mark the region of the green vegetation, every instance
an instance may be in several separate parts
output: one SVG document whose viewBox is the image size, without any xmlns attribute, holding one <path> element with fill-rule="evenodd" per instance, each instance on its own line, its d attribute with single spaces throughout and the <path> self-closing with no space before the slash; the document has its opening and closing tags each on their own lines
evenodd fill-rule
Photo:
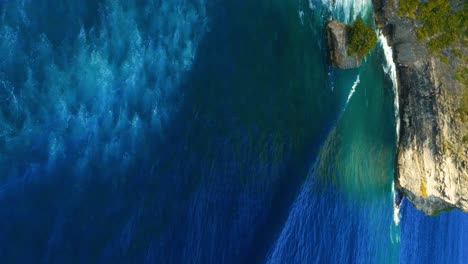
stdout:
<svg viewBox="0 0 468 264">
<path fill-rule="evenodd" d="M 356 54 L 360 58 L 364 57 L 375 45 L 377 41 L 377 37 L 372 27 L 366 25 L 362 19 L 358 18 L 350 25 L 348 27 L 349 42 L 348 47 L 348 53 L 352 55 Z"/>
<path fill-rule="evenodd" d="M 464 41 L 463 39 L 467 37 L 468 10 L 466 6 L 457 12 L 453 12 L 453 11 L 448 0 L 431 0 L 426 3 L 422 3 L 419 8 L 418 16 L 416 17 L 424 22 L 423 26 L 417 30 L 417 36 L 420 41 L 429 37 L 428 46 L 432 52 L 437 52 L 454 43 L 459 41 Z"/>
<path fill-rule="evenodd" d="M 415 11 L 417 10 L 418 4 L 418 0 L 400 0 L 399 5 L 399 16 L 408 15 L 408 17 L 413 18 L 415 18 Z"/>
<path fill-rule="evenodd" d="M 452 53 L 457 57 L 460 59 L 463 59 L 464 56 L 462 52 L 458 49 L 452 49 Z"/>
<path fill-rule="evenodd" d="M 468 21 L 468 8 L 466 5 L 462 8 L 460 10 L 454 11 L 447 0 L 430 0 L 420 4 L 418 0 L 400 0 L 399 11 L 399 16 L 407 15 L 411 18 L 415 18 L 423 22 L 422 26 L 417 29 L 417 38 L 420 40 L 426 40 L 430 51 L 435 53 L 440 51 L 450 45 L 459 41 L 463 44 L 467 44 L 468 29 L 467 25 Z"/>
<path fill-rule="evenodd" d="M 434 211 L 430 216 L 431 217 L 435 217 L 441 214 L 442 213 L 446 212 L 450 212 L 454 210 L 456 208 L 454 207 L 448 207 L 450 208 L 446 208 Z"/>
</svg>

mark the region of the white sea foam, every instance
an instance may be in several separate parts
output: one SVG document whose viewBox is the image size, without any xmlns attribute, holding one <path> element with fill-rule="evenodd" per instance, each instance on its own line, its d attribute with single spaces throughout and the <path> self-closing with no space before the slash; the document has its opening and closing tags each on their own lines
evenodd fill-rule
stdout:
<svg viewBox="0 0 468 264">
<path fill-rule="evenodd" d="M 308 0 L 308 2 L 310 10 L 314 10 L 316 8 L 314 4 L 313 5 L 313 0 Z"/>
<path fill-rule="evenodd" d="M 329 8 L 337 19 L 348 23 L 353 21 L 359 16 L 364 17 L 368 16 L 372 7 L 372 4 L 370 0 L 322 0 L 323 4 L 329 7 Z"/>
<path fill-rule="evenodd" d="M 308 6 L 311 11 L 321 10 L 325 12 L 321 14 L 325 16 L 333 15 L 334 18 L 347 23 L 354 21 L 358 17 L 367 17 L 371 15 L 372 5 L 371 0 L 308 0 Z"/>
<path fill-rule="evenodd" d="M 396 70 L 396 66 L 393 57 L 393 52 L 392 48 L 388 44 L 388 42 L 386 38 L 383 34 L 379 34 L 379 41 L 384 52 L 386 62 L 383 66 L 385 73 L 389 75 L 393 85 L 392 85 L 394 93 L 394 109 L 396 133 L 396 144 L 399 144 L 400 134 L 399 136 L 400 128 L 399 100 L 399 90 Z M 399 225 L 400 221 L 400 209 L 399 205 L 394 204 L 393 217 L 395 225 Z M 392 191 L 394 202 L 396 197 L 395 186 L 394 181 L 392 187 Z"/>
<path fill-rule="evenodd" d="M 149 2 L 140 6 L 125 1 L 105 0 L 92 29 L 79 25 L 53 25 L 57 30 L 41 29 L 42 24 L 37 22 L 45 19 L 42 12 L 36 11 L 35 1 L 28 1 L 20 4 L 13 2 L 5 6 L 4 18 L 0 18 L 0 69 L 14 69 L 18 72 L 26 72 L 24 80 L 15 81 L 13 70 L 0 75 L 0 141 L 7 143 L 0 154 L 0 175 L 24 174 L 23 164 L 35 159 L 27 155 L 15 159 L 17 153 L 30 153 L 33 148 L 37 157 L 44 157 L 40 164 L 50 171 L 66 158 L 66 163 L 84 172 L 92 162 L 101 162 L 105 168 L 130 162 L 137 155 L 143 155 L 142 151 L 135 151 L 150 137 L 164 133 L 162 127 L 181 103 L 176 94 L 185 75 L 191 68 L 196 58 L 198 45 L 207 28 L 205 0 Z M 66 13 L 77 21 L 83 20 L 80 13 L 64 4 L 56 12 Z M 69 43 L 61 44 L 53 37 L 57 32 L 68 38 Z M 59 53 L 62 49 L 74 54 L 65 58 Z M 37 36 L 28 29 L 38 27 Z M 34 24 L 24 28 L 23 21 Z M 106 166 L 104 162 L 112 162 L 111 166 Z M 30 36 L 23 39 L 18 36 Z"/>
<path fill-rule="evenodd" d="M 304 11 L 302 10 L 300 10 L 298 14 L 299 14 L 299 18 L 302 25 L 304 25 L 304 19 L 303 21 L 304 15 Z"/>
<path fill-rule="evenodd" d="M 396 196 L 395 185 L 393 182 L 392 187 L 392 194 L 394 203 L 393 212 L 393 220 L 396 226 L 398 226 L 400 222 L 400 204 L 397 205 L 395 202 L 396 200 Z"/>
<path fill-rule="evenodd" d="M 393 52 L 392 48 L 388 44 L 388 42 L 386 38 L 383 34 L 379 34 L 379 40 L 385 55 L 386 62 L 383 66 L 385 73 L 389 75 L 393 84 L 394 98 L 394 107 L 395 113 L 396 127 L 397 145 L 399 141 L 400 122 L 399 111 L 399 95 L 397 75 L 396 70 L 396 66 L 393 59 Z"/>
<path fill-rule="evenodd" d="M 356 90 L 356 89 L 360 82 L 360 75 L 358 75 L 354 83 L 353 84 L 353 85 L 347 99 L 346 104 L 347 106 L 350 101 L 352 97 Z"/>
</svg>

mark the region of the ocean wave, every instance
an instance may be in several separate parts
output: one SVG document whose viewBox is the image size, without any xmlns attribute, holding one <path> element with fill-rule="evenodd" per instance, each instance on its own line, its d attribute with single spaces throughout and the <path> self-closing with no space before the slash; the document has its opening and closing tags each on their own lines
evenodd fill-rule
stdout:
<svg viewBox="0 0 468 264">
<path fill-rule="evenodd" d="M 322 5 L 326 6 L 336 19 L 344 22 L 349 23 L 355 20 L 358 16 L 365 17 L 370 16 L 372 8 L 372 4 L 370 0 L 321 0 Z"/>
<path fill-rule="evenodd" d="M 69 166 L 68 170 L 78 175 L 86 174 L 93 167 L 117 167 L 122 171 L 138 157 L 150 151 L 142 146 L 164 132 L 163 126 L 168 123 L 181 102 L 178 89 L 195 60 L 198 45 L 207 28 L 207 20 L 204 0 L 192 4 L 185 1 L 148 1 L 145 5 L 131 2 L 106 0 L 98 3 L 94 1 L 66 1 L 47 12 L 40 12 L 51 4 L 47 1 L 16 1 L 6 2 L 1 6 L 0 47 L 0 145 L 0 181 L 25 176 L 31 166 L 39 165 L 38 173 L 45 174 L 52 172 L 63 164 Z"/>
</svg>

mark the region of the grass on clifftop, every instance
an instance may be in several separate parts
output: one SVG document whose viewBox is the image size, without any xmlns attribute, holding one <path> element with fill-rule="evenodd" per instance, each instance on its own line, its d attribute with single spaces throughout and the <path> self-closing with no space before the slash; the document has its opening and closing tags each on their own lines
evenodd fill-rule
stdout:
<svg viewBox="0 0 468 264">
<path fill-rule="evenodd" d="M 377 41 L 377 37 L 372 27 L 366 25 L 362 19 L 358 17 L 352 24 L 348 26 L 349 43 L 348 44 L 348 53 L 352 55 L 356 54 L 359 59 L 365 56 L 375 45 Z"/>
</svg>

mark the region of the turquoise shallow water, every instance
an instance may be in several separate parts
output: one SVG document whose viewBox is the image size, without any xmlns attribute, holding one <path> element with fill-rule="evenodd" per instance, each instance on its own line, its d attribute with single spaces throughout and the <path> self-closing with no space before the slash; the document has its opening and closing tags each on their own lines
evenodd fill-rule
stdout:
<svg viewBox="0 0 468 264">
<path fill-rule="evenodd" d="M 12 1 L 0 1 L 0 263 L 406 263 L 462 263 L 467 258 L 466 235 L 468 217 L 460 212 L 445 213 L 433 218 L 425 217 L 405 201 L 402 206 L 400 225 L 394 223 L 392 183 L 396 139 L 393 84 L 385 69 L 387 65 L 382 49 L 377 46 L 358 69 L 345 71 L 332 69 L 327 62 L 323 30 L 325 20 L 332 16 L 349 22 L 359 14 L 372 21 L 370 1 L 331 1 L 272 1 L 187 0 L 161 1 Z"/>
</svg>

